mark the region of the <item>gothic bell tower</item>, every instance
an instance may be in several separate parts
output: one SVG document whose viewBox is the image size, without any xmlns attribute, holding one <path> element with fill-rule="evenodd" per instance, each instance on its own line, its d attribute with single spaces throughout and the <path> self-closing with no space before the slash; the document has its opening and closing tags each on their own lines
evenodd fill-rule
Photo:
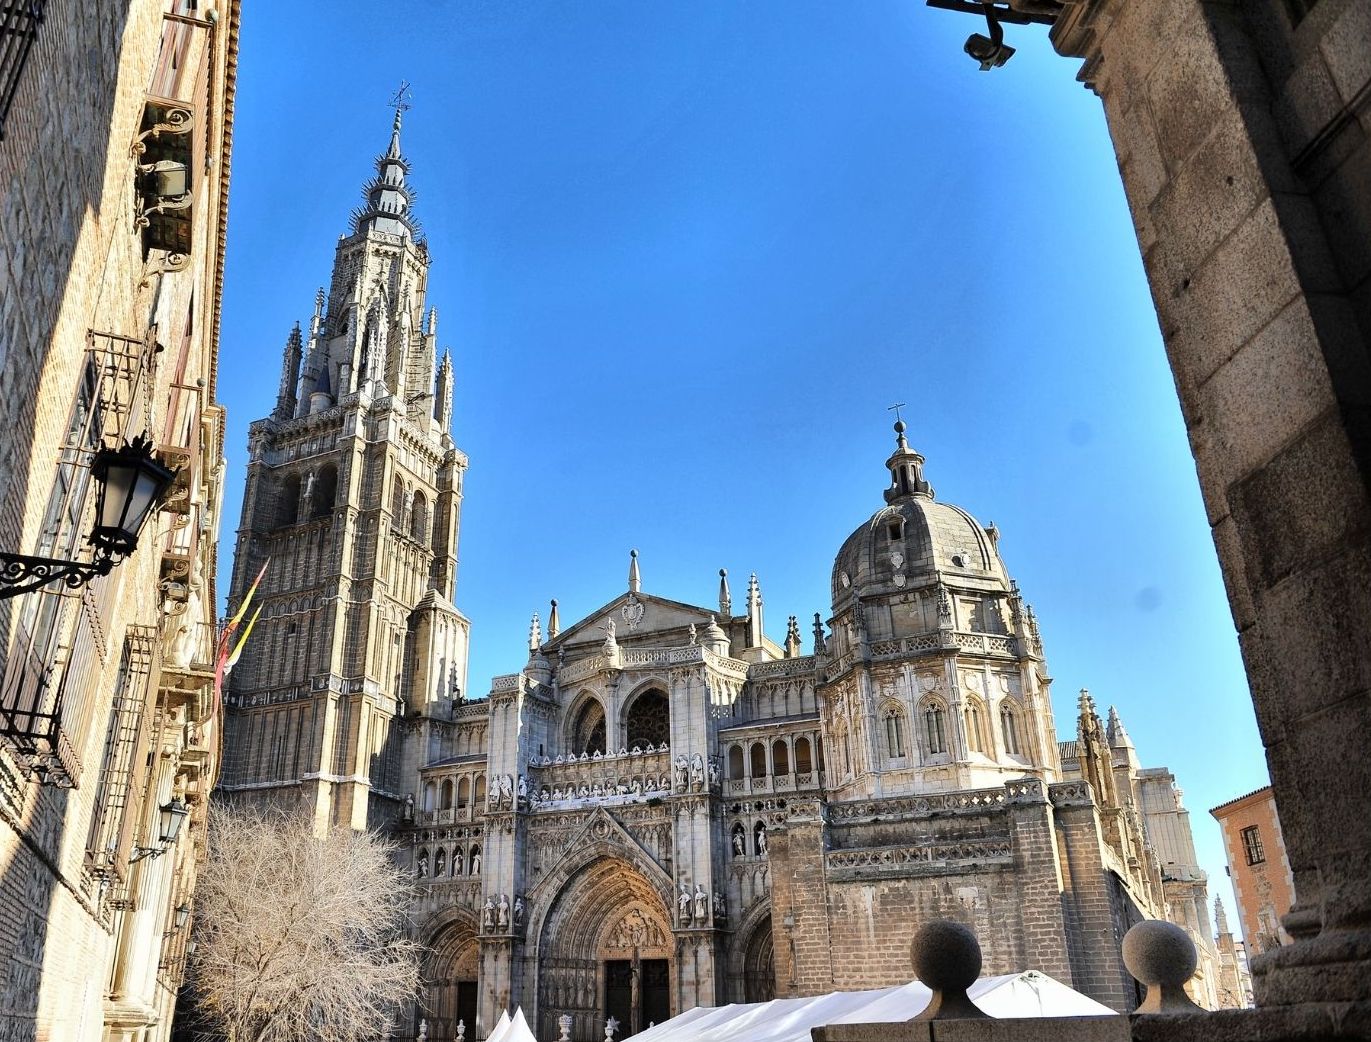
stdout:
<svg viewBox="0 0 1371 1042">
<path fill-rule="evenodd" d="M 345 235 L 339 237 L 328 291 L 318 291 L 307 335 L 296 325 L 287 339 L 275 409 L 250 427 L 248 474 L 232 582 L 231 605 L 236 606 L 265 564 L 258 600 L 263 614 L 228 682 L 225 772 L 220 789 L 233 796 L 307 805 L 319 826 L 373 827 L 404 814 L 399 719 L 412 710 L 434 713 L 465 689 L 469 624 L 454 605 L 462 484 L 468 461 L 450 436 L 454 368 L 446 351 L 438 361 L 438 310 L 425 307 L 429 253 L 411 206 L 408 163 L 400 149 L 404 105 L 398 101 L 390 138 Z"/>
</svg>

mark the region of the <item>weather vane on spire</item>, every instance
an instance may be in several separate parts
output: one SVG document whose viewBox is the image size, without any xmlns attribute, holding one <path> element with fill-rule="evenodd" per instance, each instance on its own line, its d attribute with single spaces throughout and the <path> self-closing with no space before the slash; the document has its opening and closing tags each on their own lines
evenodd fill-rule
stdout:
<svg viewBox="0 0 1371 1042">
<path fill-rule="evenodd" d="M 888 407 L 886 411 L 894 411 L 896 414 L 897 422 L 902 422 L 902 418 L 899 411 L 902 407 L 907 407 L 907 403 L 900 402 Z"/>
<path fill-rule="evenodd" d="M 408 110 L 412 107 L 409 103 L 412 98 L 409 81 L 402 80 L 398 89 L 393 96 L 389 105 L 397 110 L 397 114 Z"/>
</svg>

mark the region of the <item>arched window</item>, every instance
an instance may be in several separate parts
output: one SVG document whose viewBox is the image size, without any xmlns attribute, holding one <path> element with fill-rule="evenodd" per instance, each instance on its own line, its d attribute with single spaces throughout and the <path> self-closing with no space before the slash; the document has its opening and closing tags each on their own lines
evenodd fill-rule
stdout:
<svg viewBox="0 0 1371 1042">
<path fill-rule="evenodd" d="M 767 776 L 766 755 L 766 748 L 764 744 L 757 742 L 750 746 L 750 777 L 755 778 L 763 778 Z"/>
<path fill-rule="evenodd" d="M 984 753 L 988 750 L 984 728 L 984 714 L 980 701 L 974 698 L 970 698 L 967 703 L 965 712 L 968 748 L 973 752 Z"/>
<path fill-rule="evenodd" d="M 327 465 L 319 471 L 315 482 L 311 507 L 311 518 L 318 518 L 327 517 L 332 511 L 336 500 L 337 468 L 332 465 Z"/>
<path fill-rule="evenodd" d="M 426 782 L 423 791 L 423 798 L 422 809 L 426 811 L 431 811 L 435 809 L 435 805 L 436 788 L 433 782 Z"/>
<path fill-rule="evenodd" d="M 416 858 L 416 870 L 418 878 L 426 878 L 429 873 L 429 859 L 427 850 L 420 849 Z"/>
<path fill-rule="evenodd" d="M 811 745 L 809 739 L 805 737 L 799 737 L 795 743 L 795 769 L 797 773 L 808 774 L 812 772 L 812 758 Z"/>
<path fill-rule="evenodd" d="M 943 754 L 947 752 L 945 709 L 940 703 L 932 702 L 926 702 L 922 712 L 925 742 L 928 754 L 933 755 Z"/>
<path fill-rule="evenodd" d="M 446 870 L 446 854 L 444 849 L 440 847 L 435 851 L 433 865 L 433 873 L 435 877 L 440 877 L 444 875 Z"/>
<path fill-rule="evenodd" d="M 885 708 L 883 714 L 888 758 L 899 758 L 907 756 L 904 714 L 898 706 L 890 705 Z"/>
<path fill-rule="evenodd" d="M 789 764 L 789 752 L 785 740 L 775 740 L 772 746 L 773 772 L 777 775 L 786 775 L 790 773 Z"/>
<path fill-rule="evenodd" d="M 427 500 L 422 492 L 415 491 L 411 519 L 410 534 L 416 541 L 427 542 L 429 526 L 429 514 Z"/>
<path fill-rule="evenodd" d="M 743 751 L 740 745 L 732 745 L 729 749 L 728 758 L 730 779 L 741 779 L 745 776 Z"/>
<path fill-rule="evenodd" d="M 577 713 L 572 733 L 572 754 L 578 756 L 582 754 L 593 755 L 597 752 L 604 754 L 606 747 L 606 733 L 604 712 L 599 702 L 593 698 L 589 698 Z"/>
<path fill-rule="evenodd" d="M 655 689 L 642 692 L 630 704 L 625 721 L 627 746 L 631 751 L 635 746 L 644 747 L 650 744 L 657 748 L 670 740 L 670 719 L 668 699 L 665 693 Z"/>
<path fill-rule="evenodd" d="M 473 845 L 468 863 L 469 873 L 474 876 L 481 874 L 482 858 L 481 847 L 478 845 Z"/>
<path fill-rule="evenodd" d="M 457 807 L 462 808 L 467 807 L 470 801 L 470 780 L 466 775 L 459 779 L 457 786 Z"/>
<path fill-rule="evenodd" d="M 451 779 L 445 779 L 442 783 L 441 789 L 440 810 L 448 810 L 452 808 L 453 788 Z"/>
<path fill-rule="evenodd" d="M 475 783 L 473 797 L 476 808 L 484 808 L 486 801 L 486 796 L 487 792 L 485 775 L 477 775 Z"/>
<path fill-rule="evenodd" d="M 301 491 L 301 483 L 299 475 L 290 475 L 282 482 L 278 493 L 277 508 L 277 526 L 292 525 L 297 521 Z"/>
<path fill-rule="evenodd" d="M 1001 702 L 1000 718 L 1005 751 L 1008 755 L 1021 756 L 1016 714 L 1009 701 Z"/>
<path fill-rule="evenodd" d="M 824 743 L 821 736 L 816 736 L 814 748 L 816 757 L 815 761 L 817 769 L 821 772 L 825 770 L 825 760 Z"/>
</svg>

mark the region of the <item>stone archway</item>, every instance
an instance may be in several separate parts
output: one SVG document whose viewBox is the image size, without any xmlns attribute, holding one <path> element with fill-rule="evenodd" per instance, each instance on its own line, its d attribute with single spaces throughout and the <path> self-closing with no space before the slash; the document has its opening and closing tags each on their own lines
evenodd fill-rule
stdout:
<svg viewBox="0 0 1371 1042">
<path fill-rule="evenodd" d="M 538 1003 L 538 1038 L 558 1038 L 558 1018 L 565 1013 L 573 1017 L 572 1038 L 576 1042 L 595 1042 L 603 1038 L 606 1017 L 613 1014 L 622 1024 L 615 1038 L 623 1039 L 676 1013 L 674 1006 L 674 942 L 670 916 L 656 887 L 626 860 L 608 855 L 596 858 L 571 876 L 557 893 L 539 927 L 537 957 Z"/>
<path fill-rule="evenodd" d="M 772 920 L 768 913 L 754 928 L 743 951 L 743 1001 L 749 1003 L 765 1002 L 775 998 L 776 990 Z"/>
<path fill-rule="evenodd" d="M 459 1020 L 465 1023 L 465 1038 L 476 1038 L 480 951 L 474 922 L 460 919 L 439 927 L 428 944 L 422 967 L 422 989 L 415 1027 L 416 1037 L 420 1017 L 427 1022 L 427 1039 L 431 1042 L 455 1042 Z"/>
</svg>

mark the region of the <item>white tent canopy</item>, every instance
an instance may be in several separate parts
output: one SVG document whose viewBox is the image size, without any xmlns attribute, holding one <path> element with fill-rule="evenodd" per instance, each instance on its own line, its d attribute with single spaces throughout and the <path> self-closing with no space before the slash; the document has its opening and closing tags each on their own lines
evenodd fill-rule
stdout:
<svg viewBox="0 0 1371 1042">
<path fill-rule="evenodd" d="M 505 1037 L 508 1033 L 511 1021 L 507 1010 L 502 1010 L 500 1016 L 490 1034 L 486 1038 L 486 1042 L 504 1042 Z"/>
<path fill-rule="evenodd" d="M 839 1023 L 896 1023 L 910 1020 L 924 1010 L 931 998 L 931 989 L 916 981 L 907 984 L 878 990 L 830 993 L 812 997 L 716 1007 L 697 1007 L 634 1036 L 636 1042 L 811 1042 L 810 1028 Z M 1108 1016 L 1116 1012 L 1036 970 L 1013 974 L 980 978 L 967 993 L 986 1014 L 998 1018 Z"/>
<path fill-rule="evenodd" d="M 484 1042 L 537 1042 L 527 1023 L 521 1008 L 516 1008 L 512 1019 L 507 1011 L 503 1011 L 493 1030 Z"/>
</svg>

